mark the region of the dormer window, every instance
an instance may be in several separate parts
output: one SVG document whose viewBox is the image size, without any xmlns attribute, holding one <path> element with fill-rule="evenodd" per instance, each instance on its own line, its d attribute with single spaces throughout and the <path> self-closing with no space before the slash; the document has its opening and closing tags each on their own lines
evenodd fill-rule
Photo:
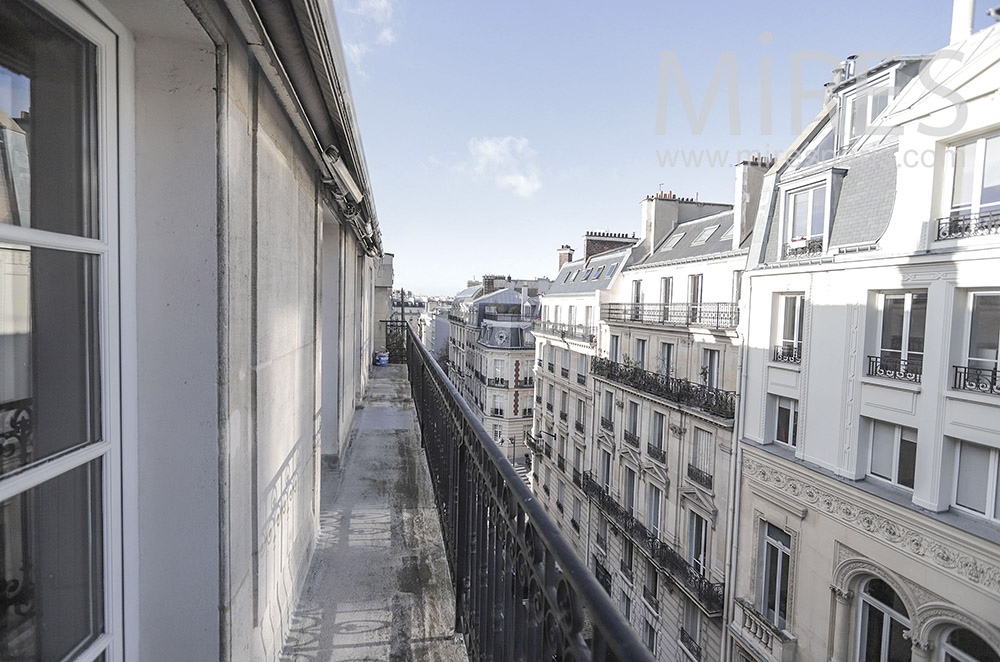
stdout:
<svg viewBox="0 0 1000 662">
<path fill-rule="evenodd" d="M 832 220 L 832 201 L 842 185 L 846 169 L 833 168 L 804 178 L 798 178 L 780 185 L 780 233 L 779 259 L 794 259 L 824 254 L 828 247 Z"/>
<path fill-rule="evenodd" d="M 854 143 L 874 122 L 887 109 L 891 96 L 891 78 L 887 76 L 867 84 L 861 89 L 846 98 L 846 133 L 849 138 L 846 142 L 848 146 Z"/>
<path fill-rule="evenodd" d="M 691 244 L 693 246 L 701 245 L 705 244 L 712 235 L 720 226 L 719 225 L 715 225 L 704 228 L 702 231 Z"/>
<path fill-rule="evenodd" d="M 670 250 L 676 247 L 676 246 L 680 241 L 683 237 L 685 233 L 681 232 L 671 237 L 664 246 L 664 250 Z"/>
<path fill-rule="evenodd" d="M 594 280 L 598 279 L 601 275 L 604 269 L 603 265 L 602 267 L 598 267 L 596 272 L 594 275 Z"/>
<path fill-rule="evenodd" d="M 790 243 L 806 241 L 822 237 L 825 215 L 826 185 L 820 186 L 805 190 L 791 193 L 789 197 L 789 206 L 790 218 L 788 239 Z"/>
</svg>

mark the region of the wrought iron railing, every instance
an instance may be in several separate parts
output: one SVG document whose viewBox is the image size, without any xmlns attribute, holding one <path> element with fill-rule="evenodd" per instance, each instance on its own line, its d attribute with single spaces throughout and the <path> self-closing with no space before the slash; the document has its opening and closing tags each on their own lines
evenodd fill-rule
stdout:
<svg viewBox="0 0 1000 662">
<path fill-rule="evenodd" d="M 521 322 L 534 322 L 536 318 L 529 315 L 523 315 L 520 313 L 500 313 L 484 311 L 483 315 L 484 319 L 496 321 Z"/>
<path fill-rule="evenodd" d="M 1000 395 L 1000 380 L 997 369 L 977 368 L 969 366 L 954 366 L 954 376 L 953 389 L 969 391 L 994 395 Z"/>
<path fill-rule="evenodd" d="M 542 334 L 556 336 L 564 339 L 569 338 L 580 340 L 592 344 L 596 343 L 596 328 L 591 326 L 563 324 L 559 323 L 544 321 L 536 321 L 533 326 L 533 331 L 537 334 Z"/>
<path fill-rule="evenodd" d="M 529 431 L 525 431 L 525 443 L 528 448 L 532 451 L 536 453 L 541 453 L 541 444 L 540 440 L 533 436 Z"/>
<path fill-rule="evenodd" d="M 550 373 L 554 373 L 554 363 L 550 362 L 547 365 L 547 369 Z"/>
<path fill-rule="evenodd" d="M 585 426 L 583 422 L 578 420 L 574 422 L 574 424 L 575 430 L 581 433 L 585 433 Z"/>
<path fill-rule="evenodd" d="M 525 377 L 527 378 L 517 379 L 514 380 L 514 388 L 530 388 L 534 386 L 534 377 Z"/>
<path fill-rule="evenodd" d="M 456 599 L 456 631 L 463 634 L 470 659 L 521 660 L 573 659 L 580 660 L 654 660 L 592 574 L 506 459 L 461 396 L 409 327 L 407 345 L 409 377 L 442 528 Z"/>
<path fill-rule="evenodd" d="M 542 404 L 542 398 L 540 395 L 536 395 L 534 399 L 536 404 Z"/>
<path fill-rule="evenodd" d="M 504 417 L 506 411 L 502 408 L 495 408 L 495 407 L 491 409 L 491 417 Z"/>
<path fill-rule="evenodd" d="M 593 357 L 591 371 L 596 376 L 603 377 L 679 404 L 689 406 L 723 418 L 735 418 L 736 396 L 735 392 L 721 390 L 716 388 L 682 379 L 647 371 L 637 366 L 619 363 L 599 357 Z"/>
<path fill-rule="evenodd" d="M 521 415 L 522 418 L 528 418 L 532 417 L 533 413 L 533 409 L 531 408 L 526 408 L 522 410 Z"/>
<path fill-rule="evenodd" d="M 680 642 L 695 660 L 701 660 L 702 649 L 693 636 L 682 627 L 680 631 Z"/>
<path fill-rule="evenodd" d="M 623 577 L 627 581 L 631 584 L 633 581 L 633 570 L 631 564 L 627 563 L 625 559 L 620 560 L 620 571 Z"/>
<path fill-rule="evenodd" d="M 954 218 L 950 217 L 937 219 L 937 227 L 936 240 L 941 240 L 961 238 L 976 236 L 1000 234 L 1000 209 L 995 209 L 987 212 L 976 214 L 971 214 Z"/>
<path fill-rule="evenodd" d="M 6 474 L 28 464 L 34 454 L 32 434 L 32 398 L 26 398 L 0 403 L 0 474 Z"/>
<path fill-rule="evenodd" d="M 803 257 L 808 257 L 821 254 L 823 250 L 823 242 L 822 238 L 816 238 L 806 241 L 784 244 L 784 255 L 785 259 Z"/>
<path fill-rule="evenodd" d="M 623 430 L 623 438 L 626 443 L 635 448 L 640 448 L 640 443 L 638 435 L 634 432 L 627 429 Z"/>
<path fill-rule="evenodd" d="M 559 414 L 559 419 L 564 422 L 568 421 L 568 412 L 564 411 L 560 411 Z"/>
<path fill-rule="evenodd" d="M 921 383 L 922 373 L 922 358 L 916 359 L 905 359 L 894 357 L 868 356 L 868 376 L 872 376 L 917 383 Z"/>
<path fill-rule="evenodd" d="M 573 479 L 573 483 L 579 487 L 582 487 L 582 475 L 580 470 L 574 467 L 572 471 Z"/>
<path fill-rule="evenodd" d="M 569 369 L 563 366 L 560 370 L 561 377 L 564 378 L 568 378 L 569 376 Z"/>
<path fill-rule="evenodd" d="M 406 359 L 406 334 L 407 322 L 400 320 L 383 320 L 382 322 L 385 326 L 386 349 L 389 355 L 389 362 L 395 364 L 404 363 Z"/>
<path fill-rule="evenodd" d="M 581 385 L 586 385 L 586 375 L 584 374 L 577 373 L 576 378 L 578 384 Z"/>
<path fill-rule="evenodd" d="M 688 478 L 708 489 L 712 489 L 713 483 L 713 476 L 709 473 L 699 468 L 692 464 L 688 464 L 687 473 Z"/>
<path fill-rule="evenodd" d="M 560 455 L 557 455 L 557 466 L 559 470 L 564 471 L 566 466 L 564 456 Z"/>
<path fill-rule="evenodd" d="M 662 568 L 675 584 L 679 586 L 688 596 L 699 602 L 710 616 L 721 616 L 724 596 L 724 584 L 712 582 L 702 574 L 678 552 L 651 532 L 630 512 L 620 504 L 593 477 L 592 472 L 584 472 L 583 477 L 583 489 L 597 504 L 614 524 L 631 536 L 633 540 L 647 548 L 654 562 Z"/>
<path fill-rule="evenodd" d="M 613 419 L 602 416 L 600 420 L 601 427 L 605 430 L 613 432 L 614 428 Z"/>
<path fill-rule="evenodd" d="M 644 585 L 643 588 L 643 599 L 652 607 L 654 611 L 659 611 L 659 601 L 655 594 L 649 587 Z"/>
<path fill-rule="evenodd" d="M 509 388 L 509 381 L 505 378 L 495 378 L 488 378 L 486 383 L 488 387 L 505 388 Z"/>
<path fill-rule="evenodd" d="M 772 358 L 775 362 L 793 363 L 797 364 L 801 362 L 801 346 L 783 345 L 774 346 Z"/>
<path fill-rule="evenodd" d="M 553 404 L 554 403 L 548 402 L 546 404 L 546 410 L 550 412 L 553 412 L 554 409 Z"/>
<path fill-rule="evenodd" d="M 647 454 L 653 459 L 661 463 L 666 463 L 665 451 L 663 449 L 653 445 L 652 443 L 647 443 Z"/>
<path fill-rule="evenodd" d="M 739 316 L 738 303 L 653 303 L 649 304 L 633 303 L 611 303 L 602 305 L 602 319 L 610 323 L 636 323 L 675 326 L 690 326 L 715 329 L 734 329 L 738 326 Z"/>
</svg>

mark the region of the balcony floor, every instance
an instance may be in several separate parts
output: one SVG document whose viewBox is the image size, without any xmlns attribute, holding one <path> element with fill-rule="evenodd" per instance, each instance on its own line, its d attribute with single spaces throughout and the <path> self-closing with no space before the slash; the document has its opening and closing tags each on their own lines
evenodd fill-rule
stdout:
<svg viewBox="0 0 1000 662">
<path fill-rule="evenodd" d="M 454 600 L 441 532 L 406 375 L 406 366 L 374 367 L 362 408 L 357 411 L 346 461 L 337 471 L 324 471 L 316 549 L 281 657 L 283 662 L 322 662 L 338 660 L 467 660 L 467 653 L 461 638 L 454 635 Z"/>
</svg>

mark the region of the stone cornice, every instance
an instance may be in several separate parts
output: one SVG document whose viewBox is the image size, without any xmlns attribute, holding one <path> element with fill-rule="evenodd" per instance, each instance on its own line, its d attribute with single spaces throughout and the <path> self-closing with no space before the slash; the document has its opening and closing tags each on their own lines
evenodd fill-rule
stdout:
<svg viewBox="0 0 1000 662">
<path fill-rule="evenodd" d="M 992 596 L 1000 596 L 1000 559 L 964 541 L 957 530 L 929 519 L 925 522 L 916 521 L 912 514 L 890 504 L 876 503 L 876 498 L 844 485 L 817 472 L 804 471 L 779 458 L 752 451 L 744 445 L 743 476 L 808 506 L 816 512 L 826 515 L 942 572 L 949 574 Z"/>
</svg>

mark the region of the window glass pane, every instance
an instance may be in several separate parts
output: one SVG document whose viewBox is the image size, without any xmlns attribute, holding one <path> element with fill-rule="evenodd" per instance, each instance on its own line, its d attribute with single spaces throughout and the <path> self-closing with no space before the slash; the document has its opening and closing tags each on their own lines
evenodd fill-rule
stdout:
<svg viewBox="0 0 1000 662">
<path fill-rule="evenodd" d="M 826 190 L 825 185 L 812 191 L 812 203 L 811 216 L 810 237 L 818 237 L 822 236 L 825 217 L 826 195 Z"/>
<path fill-rule="evenodd" d="M 871 473 L 886 479 L 891 480 L 893 476 L 895 433 L 895 426 L 879 421 L 874 421 L 873 426 L 871 460 Z"/>
<path fill-rule="evenodd" d="M 994 211 L 1000 203 L 1000 136 L 995 136 L 985 141 L 985 158 L 983 184 L 981 195 L 981 211 L 991 211 L 986 207 L 992 207 Z"/>
<path fill-rule="evenodd" d="M 92 179 L 96 174 L 95 107 L 95 47 L 59 25 L 55 19 L 33 5 L 16 1 L 0 2 L 0 112 L 0 223 L 32 227 L 55 232 L 82 235 L 94 235 L 96 198 Z"/>
<path fill-rule="evenodd" d="M 851 134 L 852 138 L 856 138 L 862 134 L 867 126 L 867 120 L 868 112 L 867 108 L 868 100 L 867 95 L 859 94 L 852 101 Z"/>
<path fill-rule="evenodd" d="M 791 541 L 790 534 L 768 522 L 767 529 L 767 536 L 782 545 L 786 548 L 790 548 Z"/>
<path fill-rule="evenodd" d="M 875 119 L 884 111 L 888 104 L 889 96 L 889 90 L 884 88 L 873 91 L 871 99 L 871 118 Z"/>
<path fill-rule="evenodd" d="M 5 443 L 0 468 L 0 476 L 69 448 L 100 440 L 97 320 L 95 295 L 97 262 L 96 256 L 39 248 L 16 248 L 0 246 L 0 431 Z"/>
<path fill-rule="evenodd" d="M 778 560 L 779 550 L 772 545 L 766 545 L 765 586 L 765 615 L 774 623 L 777 615 L 778 589 Z"/>
<path fill-rule="evenodd" d="M 808 191 L 791 195 L 792 209 L 791 239 L 805 238 L 807 232 L 809 209 Z"/>
<path fill-rule="evenodd" d="M 911 642 L 904 636 L 904 631 L 909 629 L 895 619 L 890 619 L 890 627 L 888 643 L 888 649 L 886 658 L 888 662 L 910 662 L 911 658 L 912 646 Z"/>
<path fill-rule="evenodd" d="M 862 630 L 864 637 L 862 644 L 861 659 L 865 662 L 883 662 L 881 657 L 882 639 L 883 614 L 864 601 L 862 612 Z"/>
<path fill-rule="evenodd" d="M 957 483 L 956 502 L 962 506 L 985 514 L 986 510 L 988 480 L 990 461 L 990 451 L 986 447 L 967 442 L 961 442 L 959 457 L 959 469 Z"/>
<path fill-rule="evenodd" d="M 903 335 L 905 300 L 905 295 L 888 295 L 884 296 L 881 339 L 882 359 L 887 360 L 900 358 L 900 353 L 903 347 Z"/>
<path fill-rule="evenodd" d="M 911 302 L 909 337 L 907 351 L 909 361 L 920 360 L 924 345 L 924 333 L 926 317 L 927 301 L 927 293 L 913 293 Z"/>
<path fill-rule="evenodd" d="M 790 564 L 788 555 L 782 551 L 779 551 L 779 559 L 781 568 L 778 597 L 778 623 L 783 626 L 785 624 L 787 616 L 788 589 L 789 583 L 789 568 Z"/>
<path fill-rule="evenodd" d="M 973 299 L 973 309 L 971 323 L 969 359 L 970 367 L 992 370 L 997 366 L 998 346 L 1000 338 L 1000 295 L 992 294 L 976 294 Z"/>
<path fill-rule="evenodd" d="M 790 410 L 782 404 L 778 404 L 777 421 L 776 440 L 781 442 L 788 443 L 789 439 Z"/>
<path fill-rule="evenodd" d="M 797 338 L 798 300 L 798 296 L 787 296 L 783 298 L 784 302 L 783 341 L 794 342 Z"/>
<path fill-rule="evenodd" d="M 959 628 L 952 631 L 948 636 L 947 643 L 958 650 L 963 652 L 980 662 L 1000 662 L 1000 655 L 993 651 L 987 643 L 976 634 L 964 628 Z"/>
<path fill-rule="evenodd" d="M 0 631 L 0 660 L 61 660 L 90 643 L 103 632 L 103 582 L 101 484 L 98 460 L 61 475 L 0 504 L 0 561 L 6 586 Z"/>
<path fill-rule="evenodd" d="M 973 178 L 975 143 L 960 146 L 955 149 L 955 168 L 952 199 L 952 206 L 953 216 L 967 214 L 971 210 L 973 183 Z"/>
<path fill-rule="evenodd" d="M 900 442 L 897 482 L 901 485 L 912 489 L 914 485 L 915 463 L 917 446 L 916 441 L 916 431 L 904 427 Z"/>
</svg>

